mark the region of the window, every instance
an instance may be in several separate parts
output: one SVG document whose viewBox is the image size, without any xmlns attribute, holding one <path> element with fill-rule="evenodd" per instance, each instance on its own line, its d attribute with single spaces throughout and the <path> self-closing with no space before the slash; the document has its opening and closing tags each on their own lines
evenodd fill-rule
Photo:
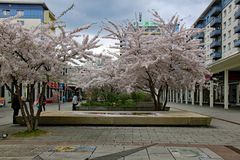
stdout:
<svg viewBox="0 0 240 160">
<path fill-rule="evenodd" d="M 228 33 L 228 38 L 232 37 L 231 36 L 231 30 L 229 30 Z"/>
<path fill-rule="evenodd" d="M 224 12 L 224 17 L 226 17 L 226 13 L 227 14 L 225 9 Z"/>
<path fill-rule="evenodd" d="M 226 38 L 226 34 L 223 35 L 223 39 L 225 42 Z"/>
<path fill-rule="evenodd" d="M 226 45 L 223 46 L 223 51 L 226 52 Z"/>
<path fill-rule="evenodd" d="M 24 11 L 22 10 L 18 10 L 17 13 L 17 15 L 24 16 Z"/>
<path fill-rule="evenodd" d="M 229 18 L 228 21 L 228 25 L 231 25 L 231 20 L 233 19 Z"/>
<path fill-rule="evenodd" d="M 231 50 L 231 43 L 232 42 L 228 43 L 228 50 Z"/>
<path fill-rule="evenodd" d="M 226 29 L 226 22 L 224 22 L 223 28 Z"/>
<path fill-rule="evenodd" d="M 3 15 L 5 16 L 9 16 L 10 14 L 10 10 L 3 10 Z"/>
<path fill-rule="evenodd" d="M 229 12 L 228 10 L 229 14 L 232 10 L 232 5 L 229 5 Z"/>
<path fill-rule="evenodd" d="M 19 25 L 24 25 L 24 21 L 22 20 L 17 20 L 17 23 L 21 24 Z"/>
</svg>

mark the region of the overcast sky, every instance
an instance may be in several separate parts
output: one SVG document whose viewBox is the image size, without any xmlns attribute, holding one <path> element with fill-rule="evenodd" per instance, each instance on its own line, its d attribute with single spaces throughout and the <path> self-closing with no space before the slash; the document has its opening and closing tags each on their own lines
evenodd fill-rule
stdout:
<svg viewBox="0 0 240 160">
<path fill-rule="evenodd" d="M 92 35 L 98 31 L 96 30 L 100 30 L 101 23 L 104 19 L 108 19 L 119 23 L 123 22 L 127 20 L 133 20 L 136 13 L 142 12 L 143 21 L 147 21 L 151 20 L 151 16 L 148 11 L 153 9 L 159 12 L 162 17 L 167 20 L 171 18 L 175 14 L 179 15 L 187 26 L 191 26 L 194 22 L 208 5 L 212 0 L 44 0 L 53 13 L 57 16 L 74 2 L 75 8 L 62 18 L 63 21 L 66 22 L 68 28 L 72 29 L 85 24 L 93 23 L 97 23 L 88 33 Z M 106 41 L 102 43 L 107 43 Z"/>
</svg>

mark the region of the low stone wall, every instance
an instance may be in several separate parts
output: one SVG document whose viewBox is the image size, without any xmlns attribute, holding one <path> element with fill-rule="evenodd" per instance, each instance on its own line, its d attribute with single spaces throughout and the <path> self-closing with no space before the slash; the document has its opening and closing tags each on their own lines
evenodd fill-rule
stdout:
<svg viewBox="0 0 240 160">
<path fill-rule="evenodd" d="M 139 111 L 129 112 L 123 111 L 119 112 L 109 111 L 64 111 L 60 112 L 43 112 L 39 120 L 39 125 L 111 125 L 116 126 L 120 125 L 127 126 L 181 126 L 209 126 L 212 118 L 210 117 L 190 112 L 180 111 L 158 112 L 153 112 Z M 16 121 L 20 124 L 24 124 L 23 118 L 19 116 Z"/>
</svg>

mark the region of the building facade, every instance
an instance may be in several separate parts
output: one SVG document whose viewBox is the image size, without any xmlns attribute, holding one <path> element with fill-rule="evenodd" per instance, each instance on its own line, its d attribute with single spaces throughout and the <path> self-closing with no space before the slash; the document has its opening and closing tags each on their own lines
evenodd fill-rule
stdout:
<svg viewBox="0 0 240 160">
<path fill-rule="evenodd" d="M 194 28 L 202 28 L 203 32 L 198 34 L 197 38 L 202 40 L 206 54 L 208 67 L 213 76 L 208 89 L 204 89 L 200 86 L 197 86 L 195 91 L 171 91 L 170 96 L 169 94 L 170 101 L 196 104 L 203 105 L 204 103 L 209 104 L 211 108 L 215 105 L 223 105 L 226 110 L 231 106 L 240 106 L 240 38 L 240 0 L 213 0 L 210 4 L 200 16 L 194 24 Z"/>
<path fill-rule="evenodd" d="M 0 18 L 6 18 L 12 16 L 21 15 L 20 19 L 16 19 L 16 23 L 21 23 L 24 27 L 29 28 L 34 28 L 43 23 L 47 23 L 55 20 L 55 16 L 54 15 L 49 9 L 45 3 L 41 0 L 1 0 L 0 3 Z M 3 86 L 2 85 L 0 92 L 0 97 L 4 97 L 6 105 L 11 101 L 11 95 L 9 91 Z M 22 86 L 22 95 L 27 98 L 27 91 L 28 93 L 27 87 Z M 40 91 L 40 84 L 38 84 L 38 85 L 35 89 L 35 98 L 37 97 Z M 48 86 L 46 90 L 46 95 L 49 97 L 53 96 L 52 95 L 50 87 Z"/>
</svg>

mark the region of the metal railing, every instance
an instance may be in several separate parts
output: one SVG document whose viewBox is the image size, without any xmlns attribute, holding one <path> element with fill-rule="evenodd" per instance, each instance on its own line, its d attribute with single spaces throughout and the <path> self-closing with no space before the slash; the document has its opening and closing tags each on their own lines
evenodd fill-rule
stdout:
<svg viewBox="0 0 240 160">
<path fill-rule="evenodd" d="M 220 17 L 216 17 L 218 18 L 213 18 L 212 22 L 210 24 L 211 27 L 216 27 L 221 25 L 221 21 L 222 21 Z"/>
<path fill-rule="evenodd" d="M 210 38 L 213 38 L 221 35 L 221 30 L 219 29 L 215 30 L 213 30 L 210 34 Z"/>
<path fill-rule="evenodd" d="M 210 48 L 213 49 L 221 46 L 221 41 L 220 40 L 216 40 L 214 41 L 210 44 Z"/>
</svg>

